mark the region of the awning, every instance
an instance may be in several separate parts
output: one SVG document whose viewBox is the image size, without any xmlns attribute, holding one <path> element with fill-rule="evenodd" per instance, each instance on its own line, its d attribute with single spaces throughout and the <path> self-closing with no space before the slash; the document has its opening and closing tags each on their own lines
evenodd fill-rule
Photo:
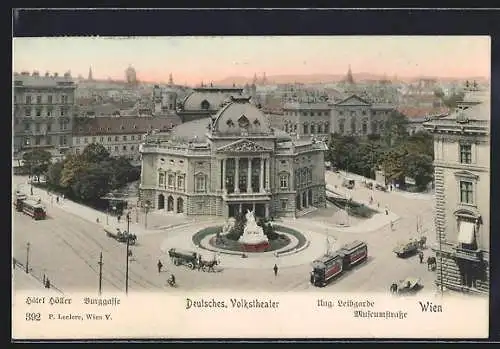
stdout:
<svg viewBox="0 0 500 349">
<path fill-rule="evenodd" d="M 470 222 L 462 221 L 461 223 L 460 221 L 458 240 L 461 243 L 467 244 L 471 244 L 473 242 L 474 238 L 474 224 Z"/>
</svg>

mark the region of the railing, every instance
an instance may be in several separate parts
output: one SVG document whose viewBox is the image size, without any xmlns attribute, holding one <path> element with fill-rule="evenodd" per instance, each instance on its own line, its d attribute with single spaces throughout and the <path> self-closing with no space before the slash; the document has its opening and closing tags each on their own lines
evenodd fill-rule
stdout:
<svg viewBox="0 0 500 349">
<path fill-rule="evenodd" d="M 462 248 L 460 246 L 456 246 L 454 247 L 455 251 L 455 257 L 476 262 L 478 262 L 482 260 L 482 251 L 480 250 L 470 250 Z"/>
<path fill-rule="evenodd" d="M 29 275 L 35 279 L 40 282 L 41 286 L 44 287 L 52 289 L 62 294 L 64 292 L 54 285 L 52 281 L 47 282 L 49 279 L 47 275 L 43 273 L 41 275 L 35 272 L 34 267 L 30 266 L 28 271 Z M 26 266 L 16 258 L 12 258 L 13 268 L 17 268 L 21 272 L 26 272 Z"/>
</svg>

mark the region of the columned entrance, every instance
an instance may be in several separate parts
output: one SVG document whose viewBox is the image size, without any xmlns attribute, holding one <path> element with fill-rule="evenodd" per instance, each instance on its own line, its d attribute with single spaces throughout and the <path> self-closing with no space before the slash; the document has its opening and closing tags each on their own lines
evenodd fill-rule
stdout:
<svg viewBox="0 0 500 349">
<path fill-rule="evenodd" d="M 247 210 L 255 210 L 255 216 L 259 218 L 263 218 L 269 215 L 269 209 L 268 204 L 264 203 L 228 203 L 228 216 L 233 218 L 239 215 L 245 215 L 247 212 Z"/>
</svg>

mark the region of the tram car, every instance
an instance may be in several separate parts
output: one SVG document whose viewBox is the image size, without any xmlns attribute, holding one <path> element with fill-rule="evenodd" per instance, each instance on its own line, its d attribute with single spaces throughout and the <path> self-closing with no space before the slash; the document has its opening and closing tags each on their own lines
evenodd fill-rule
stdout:
<svg viewBox="0 0 500 349">
<path fill-rule="evenodd" d="M 367 243 L 357 240 L 343 246 L 338 250 L 332 253 L 319 258 L 312 263 L 312 270 L 310 274 L 310 280 L 311 284 L 317 287 L 323 287 L 327 285 L 330 280 L 355 266 L 356 265 L 367 260 L 368 254 Z"/>
<path fill-rule="evenodd" d="M 357 240 L 343 246 L 338 252 L 343 256 L 344 269 L 349 269 L 358 264 L 363 262 L 367 260 L 368 253 L 367 244 L 361 241 Z"/>
<path fill-rule="evenodd" d="M 18 212 L 19 211 L 21 211 L 31 217 L 35 220 L 42 220 L 46 218 L 46 213 L 45 209 L 38 201 L 30 200 L 18 200 L 17 204 L 16 202 Z"/>
<path fill-rule="evenodd" d="M 312 271 L 310 277 L 310 282 L 315 286 L 320 287 L 324 287 L 332 279 L 343 272 L 343 257 L 338 253 L 334 253 L 332 254 L 326 255 L 312 262 Z"/>
</svg>

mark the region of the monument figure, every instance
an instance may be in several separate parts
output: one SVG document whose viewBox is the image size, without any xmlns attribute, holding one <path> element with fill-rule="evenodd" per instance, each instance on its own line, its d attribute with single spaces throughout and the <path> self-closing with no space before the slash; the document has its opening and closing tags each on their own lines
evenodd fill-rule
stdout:
<svg viewBox="0 0 500 349">
<path fill-rule="evenodd" d="M 257 225 L 255 218 L 254 211 L 247 210 L 246 216 L 246 221 L 243 234 L 238 241 L 243 244 L 248 245 L 252 245 L 267 244 L 268 240 L 267 236 L 263 233 L 263 228 Z"/>
</svg>

